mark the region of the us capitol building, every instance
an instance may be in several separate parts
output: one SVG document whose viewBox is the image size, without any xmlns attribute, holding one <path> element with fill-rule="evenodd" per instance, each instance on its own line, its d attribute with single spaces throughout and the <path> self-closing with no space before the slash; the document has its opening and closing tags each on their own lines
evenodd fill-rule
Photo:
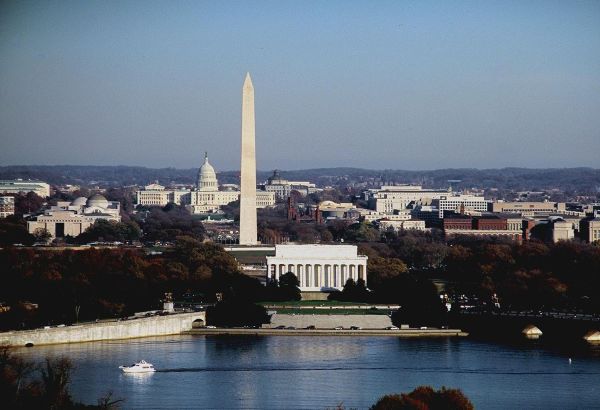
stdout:
<svg viewBox="0 0 600 410">
<path fill-rule="evenodd" d="M 200 168 L 198 174 L 196 188 L 192 190 L 184 189 L 167 189 L 163 186 L 158 184 L 151 184 L 136 192 L 136 204 L 146 206 L 164 206 L 171 202 L 180 205 L 185 205 L 188 210 L 193 214 L 206 214 L 219 212 L 221 207 L 235 201 L 239 200 L 240 196 L 240 191 L 231 189 L 219 190 L 219 186 L 215 170 L 208 160 L 208 156 L 206 153 L 204 162 Z M 256 204 L 257 208 L 264 208 L 275 204 L 275 193 L 257 190 L 256 195 Z"/>
</svg>

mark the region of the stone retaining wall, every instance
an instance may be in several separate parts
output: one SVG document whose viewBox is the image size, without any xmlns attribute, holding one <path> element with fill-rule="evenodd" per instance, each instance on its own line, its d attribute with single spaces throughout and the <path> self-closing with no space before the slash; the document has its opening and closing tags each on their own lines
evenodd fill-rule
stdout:
<svg viewBox="0 0 600 410">
<path fill-rule="evenodd" d="M 205 311 L 195 313 L 185 313 L 150 317 L 124 321 L 93 323 L 61 327 L 54 327 L 47 329 L 41 329 L 22 331 L 16 331 L 0 333 L 0 345 L 23 346 L 29 344 L 38 345 L 68 343 L 123 339 L 178 334 L 192 329 L 194 320 L 201 320 L 205 325 Z"/>
<path fill-rule="evenodd" d="M 379 329 L 345 330 L 321 329 L 308 330 L 306 329 L 274 329 L 262 328 L 258 329 L 240 328 L 216 328 L 214 329 L 202 328 L 185 332 L 185 334 L 195 335 L 228 336 L 234 335 L 255 336 L 301 336 L 305 337 L 332 336 L 365 337 L 382 336 L 407 338 L 412 337 L 466 337 L 469 333 L 463 332 L 459 329 L 438 329 L 434 328 L 422 329 L 405 329 L 391 330 Z"/>
</svg>

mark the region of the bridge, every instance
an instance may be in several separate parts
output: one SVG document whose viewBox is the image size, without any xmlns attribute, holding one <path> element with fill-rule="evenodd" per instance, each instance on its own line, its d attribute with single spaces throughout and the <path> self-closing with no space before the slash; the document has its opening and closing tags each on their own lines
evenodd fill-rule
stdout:
<svg viewBox="0 0 600 410">
<path fill-rule="evenodd" d="M 520 334 L 530 339 L 537 339 L 541 337 L 545 339 L 558 339 L 562 340 L 569 339 L 573 340 L 582 339 L 590 343 L 600 343 L 600 316 L 590 314 L 568 313 L 562 312 L 524 311 L 483 312 L 477 311 L 463 311 L 452 316 L 452 325 L 474 334 L 513 336 Z"/>
</svg>

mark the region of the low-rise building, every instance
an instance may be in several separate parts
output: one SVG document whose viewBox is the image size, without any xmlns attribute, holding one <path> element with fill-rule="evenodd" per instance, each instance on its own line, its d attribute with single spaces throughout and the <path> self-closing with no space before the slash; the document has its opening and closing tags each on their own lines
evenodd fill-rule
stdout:
<svg viewBox="0 0 600 410">
<path fill-rule="evenodd" d="M 383 219 L 378 221 L 380 231 L 385 231 L 391 229 L 395 231 L 406 230 L 416 230 L 425 231 L 427 230 L 426 226 L 425 221 L 419 220 L 389 220 Z"/>
<path fill-rule="evenodd" d="M 600 203 L 591 203 L 589 204 L 581 205 L 581 211 L 585 213 L 586 215 L 591 216 L 595 215 L 596 214 L 600 214 Z"/>
<path fill-rule="evenodd" d="M 4 218 L 11 215 L 14 215 L 15 209 L 15 201 L 13 196 L 0 196 L 0 218 Z"/>
<path fill-rule="evenodd" d="M 412 218 L 410 210 L 395 211 L 393 214 L 389 214 L 382 212 L 378 212 L 373 210 L 361 208 L 357 208 L 357 211 L 360 215 L 360 219 L 367 222 L 372 222 L 384 219 L 392 221 L 400 221 L 413 219 Z"/>
<path fill-rule="evenodd" d="M 279 170 L 275 170 L 272 175 L 262 187 L 264 191 L 274 193 L 276 198 L 281 199 L 285 199 L 290 196 L 291 192 L 294 191 L 298 192 L 301 196 L 306 196 L 313 193 L 321 192 L 323 189 L 317 188 L 315 184 L 307 181 L 290 181 L 280 176 Z"/>
<path fill-rule="evenodd" d="M 451 190 L 443 190 L 425 189 L 418 185 L 405 185 L 389 186 L 385 185 L 378 189 L 371 189 L 364 192 L 364 199 L 367 200 L 370 208 L 379 212 L 392 213 L 396 210 L 402 210 L 407 208 L 409 204 L 422 205 L 430 205 L 434 199 L 439 199 L 443 196 L 447 196 L 451 194 Z"/>
<path fill-rule="evenodd" d="M 16 194 L 32 192 L 36 194 L 41 197 L 45 198 L 50 196 L 50 185 L 42 181 L 34 180 L 27 180 L 17 179 L 15 180 L 0 180 L 0 194 Z"/>
<path fill-rule="evenodd" d="M 489 217 L 481 216 L 483 217 L 477 217 L 473 218 L 473 229 L 478 230 L 507 230 L 507 220 L 503 218 L 499 218 Z"/>
<path fill-rule="evenodd" d="M 583 220 L 580 222 L 582 239 L 589 243 L 592 243 L 600 241 L 600 217 L 592 217 Z"/>
<path fill-rule="evenodd" d="M 489 202 L 482 196 L 460 194 L 455 195 L 443 195 L 437 199 L 433 199 L 431 204 L 439 209 L 440 218 L 443 218 L 443 211 L 451 211 L 463 213 L 470 211 L 483 212 L 487 212 Z"/>
<path fill-rule="evenodd" d="M 443 219 L 443 225 L 444 233 L 446 237 L 466 236 L 479 237 L 505 237 L 516 241 L 521 242 L 523 237 L 523 232 L 522 225 L 517 224 L 514 218 L 511 218 L 511 222 L 509 227 L 507 218 L 503 218 L 493 215 L 488 214 L 474 217 L 458 214 Z"/>
<path fill-rule="evenodd" d="M 65 184 L 63 185 L 54 186 L 54 189 L 59 192 L 63 193 L 67 193 L 71 194 L 81 189 L 81 185 Z"/>
<path fill-rule="evenodd" d="M 559 213 L 564 214 L 566 211 L 566 203 L 548 202 L 507 202 L 497 201 L 489 204 L 489 211 L 496 213 L 518 213 L 524 216 L 547 215 L 554 213 Z"/>
<path fill-rule="evenodd" d="M 422 220 L 425 221 L 427 227 L 439 226 L 441 222 L 443 215 L 440 218 L 440 213 L 437 207 L 430 205 L 415 205 L 410 211 L 412 219 Z"/>
<path fill-rule="evenodd" d="M 164 206 L 170 203 L 185 205 L 189 204 L 191 200 L 190 190 L 180 189 L 167 189 L 163 186 L 157 183 L 153 183 L 145 186 L 143 190 L 136 191 L 136 204 L 146 206 Z"/>
<path fill-rule="evenodd" d="M 448 238 L 460 236 L 481 237 L 487 237 L 491 238 L 496 237 L 501 237 L 510 239 L 520 243 L 522 240 L 522 231 L 504 230 L 489 230 L 459 229 L 450 229 L 444 231 L 445 236 Z"/>
<path fill-rule="evenodd" d="M 323 220 L 332 219 L 356 219 L 361 217 L 353 203 L 338 203 L 331 201 L 321 201 L 316 207 L 313 205 L 309 206 L 309 209 L 315 208 L 318 209 L 320 216 Z"/>
<path fill-rule="evenodd" d="M 502 215 L 501 217 L 506 220 L 506 225 L 508 230 L 523 230 L 523 219 L 521 215 L 517 214 L 518 215 L 512 214 L 505 214 L 507 215 Z"/>
<path fill-rule="evenodd" d="M 552 225 L 552 241 L 555 243 L 562 240 L 570 240 L 574 239 L 575 235 L 575 231 L 573 227 L 573 224 L 568 221 L 562 220 L 556 220 Z"/>
<path fill-rule="evenodd" d="M 473 226 L 472 218 L 467 216 L 457 216 L 450 218 L 443 218 L 443 225 L 444 232 L 451 230 L 473 230 L 472 224 Z"/>
</svg>

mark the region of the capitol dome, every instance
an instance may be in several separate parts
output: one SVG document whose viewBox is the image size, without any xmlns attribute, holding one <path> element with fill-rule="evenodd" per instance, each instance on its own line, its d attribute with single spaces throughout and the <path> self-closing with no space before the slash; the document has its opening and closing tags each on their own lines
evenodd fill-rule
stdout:
<svg viewBox="0 0 600 410">
<path fill-rule="evenodd" d="M 87 200 L 86 204 L 89 208 L 93 206 L 103 208 L 107 208 L 109 204 L 107 199 L 103 196 L 99 194 L 96 194 L 92 196 Z"/>
<path fill-rule="evenodd" d="M 208 156 L 205 152 L 205 159 L 203 164 L 200 168 L 198 174 L 197 182 L 197 186 L 198 190 L 203 191 L 218 191 L 218 182 L 216 177 L 216 173 L 212 165 L 208 161 Z"/>
<path fill-rule="evenodd" d="M 71 202 L 71 205 L 74 206 L 85 206 L 87 202 L 87 198 L 85 197 L 79 197 L 77 198 Z"/>
</svg>

